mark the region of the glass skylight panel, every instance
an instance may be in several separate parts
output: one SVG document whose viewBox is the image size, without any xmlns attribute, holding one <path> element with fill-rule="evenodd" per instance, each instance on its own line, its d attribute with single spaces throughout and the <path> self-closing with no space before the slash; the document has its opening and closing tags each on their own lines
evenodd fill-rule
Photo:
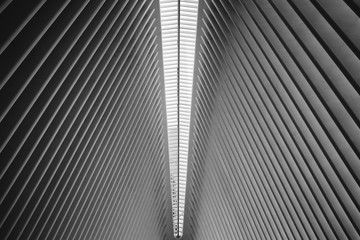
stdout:
<svg viewBox="0 0 360 240">
<path fill-rule="evenodd" d="M 198 0 L 160 0 L 160 8 L 162 31 L 163 59 L 165 86 L 165 90 L 167 117 L 169 151 L 171 190 L 172 204 L 173 210 L 172 210 L 174 233 L 176 237 L 182 236 L 183 232 L 183 227 L 185 200 L 187 169 L 187 163 L 189 142 L 190 120 L 192 92 L 194 59 L 196 35 L 196 28 Z"/>
</svg>

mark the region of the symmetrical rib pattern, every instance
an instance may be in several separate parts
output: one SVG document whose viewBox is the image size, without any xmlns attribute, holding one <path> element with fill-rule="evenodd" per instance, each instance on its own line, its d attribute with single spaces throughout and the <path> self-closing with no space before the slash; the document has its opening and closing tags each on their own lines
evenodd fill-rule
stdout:
<svg viewBox="0 0 360 240">
<path fill-rule="evenodd" d="M 252 0 L 220 0 L 216 1 L 204 0 L 199 2 L 198 34 L 195 67 L 194 120 L 190 137 L 191 141 L 184 232 L 184 239 L 360 239 L 360 85 L 360 3 L 356 0 Z"/>
<path fill-rule="evenodd" d="M 164 89 L 163 80 L 159 5 L 157 1 L 4 1 L 0 7 L 0 197 L 0 239 L 168 239 L 172 234 L 169 169 L 166 132 Z"/>
</svg>

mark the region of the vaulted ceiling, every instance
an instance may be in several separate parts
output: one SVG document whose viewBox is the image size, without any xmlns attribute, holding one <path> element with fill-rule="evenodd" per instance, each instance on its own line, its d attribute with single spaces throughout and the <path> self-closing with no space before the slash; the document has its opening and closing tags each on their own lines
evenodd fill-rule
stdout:
<svg viewBox="0 0 360 240">
<path fill-rule="evenodd" d="M 352 0 L 199 0 L 189 141 L 183 239 L 360 239 L 360 1 Z M 7 0 L 0 5 L 0 239 L 173 239 L 173 225 L 169 155 L 160 13 L 159 1 L 83 1 Z"/>
</svg>

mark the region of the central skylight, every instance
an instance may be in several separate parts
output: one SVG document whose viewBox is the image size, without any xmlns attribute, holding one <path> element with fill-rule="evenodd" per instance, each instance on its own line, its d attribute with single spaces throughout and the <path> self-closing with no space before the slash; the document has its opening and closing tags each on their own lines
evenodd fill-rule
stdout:
<svg viewBox="0 0 360 240">
<path fill-rule="evenodd" d="M 175 237 L 181 237 L 183 233 L 183 228 L 186 186 L 189 141 L 190 119 L 192 92 L 194 59 L 198 0 L 160 0 L 160 6 L 162 33 L 163 59 L 165 87 L 168 134 L 170 170 L 172 210 L 174 233 Z"/>
</svg>

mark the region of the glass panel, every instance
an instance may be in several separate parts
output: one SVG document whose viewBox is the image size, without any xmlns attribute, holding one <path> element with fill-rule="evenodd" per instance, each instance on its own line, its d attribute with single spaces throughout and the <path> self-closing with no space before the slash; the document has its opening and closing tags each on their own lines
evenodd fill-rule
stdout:
<svg viewBox="0 0 360 240">
<path fill-rule="evenodd" d="M 174 235 L 182 237 L 186 186 L 187 165 L 189 138 L 193 77 L 194 58 L 196 34 L 197 12 L 198 0 L 160 0 L 160 7 L 162 30 L 164 75 L 165 81 L 165 91 L 167 115 L 170 169 L 171 189 L 171 193 L 173 209 Z M 180 19 L 178 19 L 178 11 L 180 8 Z M 178 24 L 180 20 L 180 29 L 178 29 Z M 180 38 L 177 37 L 180 32 Z M 180 71 L 178 72 L 178 66 Z"/>
</svg>

